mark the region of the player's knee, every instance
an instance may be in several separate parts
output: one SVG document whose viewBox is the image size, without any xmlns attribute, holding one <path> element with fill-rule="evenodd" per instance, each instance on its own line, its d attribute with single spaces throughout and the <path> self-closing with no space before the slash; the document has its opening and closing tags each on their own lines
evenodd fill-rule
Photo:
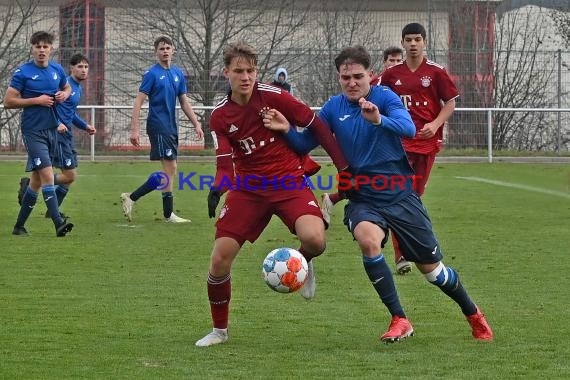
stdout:
<svg viewBox="0 0 570 380">
<path fill-rule="evenodd" d="M 366 256 L 373 255 L 377 255 L 381 250 L 381 243 L 378 239 L 373 236 L 369 236 L 363 235 L 365 236 L 358 236 L 357 241 L 362 252 Z"/>
<path fill-rule="evenodd" d="M 213 273 L 218 273 L 216 274 L 222 273 L 229 272 L 231 268 L 233 260 L 233 256 L 228 255 L 224 255 L 219 252 L 214 252 L 211 257 L 210 270 Z"/>
<path fill-rule="evenodd" d="M 452 269 L 454 268 L 446 267 L 441 261 L 436 268 L 430 272 L 423 274 L 427 281 L 437 286 L 442 287 L 454 286 L 457 282 L 457 273 Z"/>
</svg>

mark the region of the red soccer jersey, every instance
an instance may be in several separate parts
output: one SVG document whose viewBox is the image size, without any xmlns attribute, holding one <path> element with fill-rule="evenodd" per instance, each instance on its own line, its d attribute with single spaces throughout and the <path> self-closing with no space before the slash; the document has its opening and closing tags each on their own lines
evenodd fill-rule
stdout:
<svg viewBox="0 0 570 380">
<path fill-rule="evenodd" d="M 301 156 L 292 150 L 288 145 L 280 132 L 274 132 L 264 127 L 262 120 L 263 111 L 273 108 L 281 112 L 292 124 L 303 127 L 309 126 L 316 116 L 312 110 L 306 105 L 292 96 L 286 91 L 271 85 L 256 82 L 253 92 L 248 104 L 242 106 L 232 101 L 229 95 L 220 101 L 213 111 L 210 120 L 210 129 L 214 139 L 218 161 L 218 168 L 215 185 L 219 184 L 223 176 L 234 176 L 226 169 L 220 169 L 220 159 L 231 156 L 234 164 L 235 174 L 240 176 L 242 180 L 247 176 L 255 176 L 270 179 L 288 176 L 300 177 L 304 174 Z"/>
<path fill-rule="evenodd" d="M 424 154 L 437 153 L 440 149 L 443 136 L 443 127 L 440 127 L 434 137 L 427 139 L 416 138 L 418 131 L 422 129 L 425 124 L 435 120 L 442 107 L 442 102 L 446 102 L 460 96 L 457 88 L 445 69 L 440 65 L 424 57 L 423 61 L 416 71 L 411 72 L 405 61 L 389 68 L 382 73 L 381 84 L 389 87 L 400 96 L 404 105 L 409 112 L 416 127 L 416 137 L 412 139 L 406 138 L 402 139 L 406 151 Z"/>
</svg>

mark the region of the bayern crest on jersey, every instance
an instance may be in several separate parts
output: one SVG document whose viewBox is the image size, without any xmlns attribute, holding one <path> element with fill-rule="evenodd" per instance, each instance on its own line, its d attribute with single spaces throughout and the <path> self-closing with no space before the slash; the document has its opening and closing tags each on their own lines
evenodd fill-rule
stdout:
<svg viewBox="0 0 570 380">
<path fill-rule="evenodd" d="M 421 78 L 421 83 L 423 87 L 429 87 L 431 83 L 431 78 L 427 76 Z"/>
</svg>

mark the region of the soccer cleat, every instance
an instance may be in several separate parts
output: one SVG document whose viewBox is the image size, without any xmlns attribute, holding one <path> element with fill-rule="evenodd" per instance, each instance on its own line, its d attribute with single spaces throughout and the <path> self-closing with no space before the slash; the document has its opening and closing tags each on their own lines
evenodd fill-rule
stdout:
<svg viewBox="0 0 570 380">
<path fill-rule="evenodd" d="M 26 177 L 22 177 L 20 180 L 19 188 L 18 193 L 18 201 L 19 205 L 21 205 L 24 194 L 30 182 L 30 178 Z"/>
<path fill-rule="evenodd" d="M 487 322 L 485 317 L 483 313 L 478 308 L 475 314 L 466 317 L 468 322 L 471 327 L 472 331 L 472 335 L 475 339 L 489 341 L 493 341 L 493 333 L 491 328 Z"/>
<path fill-rule="evenodd" d="M 224 343 L 228 340 L 228 336 L 227 329 L 218 329 L 214 328 L 212 332 L 211 332 L 201 339 L 194 344 L 198 347 L 205 347 Z"/>
<path fill-rule="evenodd" d="M 385 343 L 392 343 L 397 342 L 408 337 L 413 336 L 414 332 L 411 324 L 407 318 L 402 318 L 398 316 L 393 316 L 389 327 L 388 331 L 381 336 L 379 339 Z"/>
<path fill-rule="evenodd" d="M 320 207 L 323 217 L 323 218 L 329 226 L 331 222 L 331 218 L 333 211 L 334 204 L 331 201 L 328 193 L 323 193 L 321 197 L 321 209 Z"/>
<path fill-rule="evenodd" d="M 15 225 L 12 233 L 14 235 L 24 236 L 28 236 L 28 233 L 24 226 L 21 226 Z"/>
<path fill-rule="evenodd" d="M 315 294 L 316 286 L 316 280 L 312 261 L 308 261 L 308 268 L 307 277 L 303 286 L 299 289 L 299 293 L 300 293 L 302 297 L 308 300 L 314 298 Z"/>
<path fill-rule="evenodd" d="M 402 255 L 396 264 L 396 273 L 399 275 L 404 275 L 407 273 L 411 272 L 412 268 L 412 264 L 410 262 L 406 261 L 404 257 Z"/>
<path fill-rule="evenodd" d="M 122 207 L 124 216 L 126 217 L 129 222 L 133 221 L 132 220 L 132 213 L 133 207 L 135 202 L 130 198 L 130 193 L 122 193 L 120 197 L 121 199 Z"/>
<path fill-rule="evenodd" d="M 68 223 L 64 218 L 64 222 L 60 224 L 60 225 L 56 227 L 56 236 L 59 237 L 63 237 L 72 230 L 74 226 L 72 223 Z"/>
<path fill-rule="evenodd" d="M 190 223 L 191 221 L 192 220 L 182 218 L 176 215 L 172 212 L 170 216 L 171 217 L 165 218 L 165 221 L 168 223 Z"/>
</svg>

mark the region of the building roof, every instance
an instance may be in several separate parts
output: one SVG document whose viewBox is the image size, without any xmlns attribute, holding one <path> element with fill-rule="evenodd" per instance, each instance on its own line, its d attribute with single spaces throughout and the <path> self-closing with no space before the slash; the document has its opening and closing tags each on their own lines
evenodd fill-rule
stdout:
<svg viewBox="0 0 570 380">
<path fill-rule="evenodd" d="M 570 0 L 503 0 L 496 10 L 497 16 L 501 17 L 500 16 L 505 13 L 512 10 L 526 6 L 531 5 L 568 12 L 570 11 Z"/>
</svg>

